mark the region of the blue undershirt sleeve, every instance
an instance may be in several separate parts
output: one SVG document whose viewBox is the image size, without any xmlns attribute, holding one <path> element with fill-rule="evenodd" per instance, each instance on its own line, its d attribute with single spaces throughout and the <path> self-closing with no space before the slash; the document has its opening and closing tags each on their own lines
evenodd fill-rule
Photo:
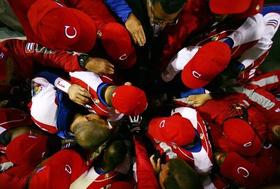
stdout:
<svg viewBox="0 0 280 189">
<path fill-rule="evenodd" d="M 110 8 L 122 21 L 124 23 L 126 22 L 129 16 L 132 12 L 132 10 L 126 2 L 125 0 L 105 0 L 105 2 Z"/>
</svg>

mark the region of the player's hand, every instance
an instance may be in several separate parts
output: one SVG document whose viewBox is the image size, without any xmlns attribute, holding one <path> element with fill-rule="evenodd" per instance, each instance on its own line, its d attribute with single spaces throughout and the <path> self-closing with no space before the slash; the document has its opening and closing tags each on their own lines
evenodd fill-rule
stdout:
<svg viewBox="0 0 280 189">
<path fill-rule="evenodd" d="M 191 95 L 186 98 L 186 104 L 187 104 L 194 107 L 198 107 L 202 105 L 208 101 L 208 100 L 212 99 L 211 95 L 209 93 L 207 94 L 203 94 Z"/>
<path fill-rule="evenodd" d="M 87 90 L 80 86 L 76 84 L 72 84 L 69 88 L 68 93 L 70 99 L 74 102 L 80 105 L 84 105 L 90 101 L 91 96 Z"/>
<path fill-rule="evenodd" d="M 161 169 L 161 160 L 162 159 L 158 158 L 156 160 L 155 155 L 152 155 L 150 158 L 150 162 L 152 166 L 154 171 L 157 173 L 159 173 Z"/>
<path fill-rule="evenodd" d="M 132 12 L 125 23 L 125 26 L 126 28 L 129 32 L 132 37 L 133 40 L 135 44 L 138 44 L 140 46 L 144 46 L 146 42 L 146 37 L 142 26 L 141 23 L 133 13 Z"/>
<path fill-rule="evenodd" d="M 114 74 L 114 65 L 112 64 L 107 60 L 102 58 L 95 58 L 89 57 L 88 61 L 85 66 L 86 69 L 93 72 L 97 74 Z"/>
<path fill-rule="evenodd" d="M 138 115 L 134 116 L 129 116 L 129 121 L 130 123 L 128 125 L 129 128 L 131 133 L 134 134 L 139 134 L 141 130 L 140 123 L 141 125 L 142 120 L 142 116 Z"/>
</svg>

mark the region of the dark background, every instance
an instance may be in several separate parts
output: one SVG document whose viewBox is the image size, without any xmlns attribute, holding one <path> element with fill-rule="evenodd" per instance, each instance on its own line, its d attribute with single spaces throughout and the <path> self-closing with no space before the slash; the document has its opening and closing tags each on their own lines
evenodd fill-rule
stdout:
<svg viewBox="0 0 280 189">
<path fill-rule="evenodd" d="M 277 32 L 273 39 L 273 43 L 274 42 L 272 47 L 270 53 L 267 58 L 263 64 L 261 68 L 262 70 L 267 71 L 271 70 L 280 69 L 280 31 L 279 33 L 280 29 L 279 27 L 278 32 Z M 274 3 L 278 3 L 280 6 L 280 0 L 266 0 L 265 3 L 267 4 Z"/>
</svg>

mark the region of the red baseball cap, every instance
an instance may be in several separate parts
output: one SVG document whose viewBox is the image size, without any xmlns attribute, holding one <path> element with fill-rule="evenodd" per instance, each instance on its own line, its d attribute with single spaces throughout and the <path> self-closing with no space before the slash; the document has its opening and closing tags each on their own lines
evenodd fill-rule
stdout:
<svg viewBox="0 0 280 189">
<path fill-rule="evenodd" d="M 43 163 L 41 168 L 37 169 L 31 178 L 29 184 L 29 189 L 36 189 L 40 188 L 41 189 L 68 189 L 73 181 L 79 177 L 87 168 L 84 161 L 78 153 L 72 150 L 63 150 L 58 152 L 48 159 Z"/>
<path fill-rule="evenodd" d="M 153 138 L 162 142 L 171 142 L 181 146 L 190 144 L 194 141 L 195 137 L 195 130 L 191 122 L 187 119 L 178 114 L 175 114 L 169 117 L 161 117 L 152 119 L 149 124 L 148 130 L 148 134 Z"/>
<path fill-rule="evenodd" d="M 0 135 L 8 129 L 18 127 L 25 126 L 29 126 L 33 124 L 30 115 L 18 109 L 12 108 L 0 108 Z"/>
<path fill-rule="evenodd" d="M 263 5 L 264 1 L 265 0 L 239 0 L 235 1 L 219 0 L 210 0 L 209 4 L 210 8 L 211 11 L 216 14 L 246 14 L 247 16 L 251 16 L 258 13 L 261 9 Z"/>
<path fill-rule="evenodd" d="M 28 133 L 27 134 L 23 134 L 17 137 L 13 140 L 7 145 L 6 154 L 9 160 L 15 164 L 17 165 L 24 164 L 28 164 L 35 165 L 39 163 L 43 158 L 44 153 L 47 151 L 47 136 L 39 135 L 36 136 Z"/>
<path fill-rule="evenodd" d="M 237 183 L 242 186 L 249 184 L 256 183 L 258 183 L 258 181 L 253 179 L 255 179 L 260 178 L 256 175 L 261 175 L 260 171 L 261 170 L 256 168 L 256 166 L 240 156 L 237 153 L 231 152 L 229 153 L 228 153 L 220 167 L 220 171 L 222 175 L 223 176 Z"/>
<path fill-rule="evenodd" d="M 234 150 L 236 152 L 246 156 L 253 156 L 257 154 L 261 149 L 262 145 L 260 140 L 253 129 L 252 128 L 247 122 L 241 119 L 236 118 L 233 118 L 226 120 L 223 125 L 223 131 L 225 138 L 229 143 L 230 149 Z"/>
<path fill-rule="evenodd" d="M 111 100 L 112 104 L 113 107 L 121 113 L 125 114 L 126 115 L 138 115 L 144 112 L 146 109 L 148 105 L 147 99 L 144 91 L 137 87 L 133 86 L 126 85 L 122 85 L 122 86 L 117 87 L 113 92 Z"/>
<path fill-rule="evenodd" d="M 244 12 L 243 13 L 239 15 L 239 17 L 244 18 L 246 18 L 254 15 L 260 12 L 261 12 L 262 9 L 264 4 L 264 0 L 252 0 L 250 7 Z"/>
<path fill-rule="evenodd" d="M 97 30 L 94 21 L 86 14 L 76 9 L 66 7 L 62 4 L 52 1 L 38 0 L 33 3 L 28 12 L 28 18 L 33 31 L 40 42 L 47 47 L 53 49 L 72 50 L 82 52 L 88 52 L 94 47 L 96 39 L 96 34 Z"/>
<path fill-rule="evenodd" d="M 98 35 L 101 39 L 102 45 L 109 57 L 113 59 L 114 62 L 118 63 L 118 65 L 122 68 L 129 68 L 133 66 L 136 62 L 136 55 L 135 50 L 133 46 L 128 32 L 124 27 L 123 25 L 116 23 L 107 23 L 98 31 Z"/>
<path fill-rule="evenodd" d="M 216 42 L 210 42 L 201 47 L 191 60 L 186 64 L 181 74 L 181 78 L 184 84 L 189 88 L 193 89 L 203 87 L 211 81 L 220 73 L 226 68 L 230 61 L 231 57 L 231 51 L 228 45 L 222 42 L 214 41 Z"/>
<path fill-rule="evenodd" d="M 252 1 L 253 0 L 237 0 L 233 1 L 223 0 L 210 0 L 209 4 L 210 6 L 211 11 L 216 14 L 237 14 L 245 12 L 250 6 Z"/>
</svg>

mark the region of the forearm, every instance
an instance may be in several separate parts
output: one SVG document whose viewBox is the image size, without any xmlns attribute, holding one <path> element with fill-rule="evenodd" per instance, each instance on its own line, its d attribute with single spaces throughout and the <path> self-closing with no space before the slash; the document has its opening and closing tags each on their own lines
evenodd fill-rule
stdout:
<svg viewBox="0 0 280 189">
<path fill-rule="evenodd" d="M 82 70 L 83 69 L 79 66 L 78 59 L 78 55 L 77 54 L 59 50 L 57 51 L 51 50 L 36 43 L 27 42 L 26 40 L 17 40 L 13 39 L 5 42 L 7 47 L 18 63 L 21 64 L 22 60 L 28 60 L 41 64 L 45 66 L 62 69 L 67 72 L 74 71 Z"/>
</svg>

